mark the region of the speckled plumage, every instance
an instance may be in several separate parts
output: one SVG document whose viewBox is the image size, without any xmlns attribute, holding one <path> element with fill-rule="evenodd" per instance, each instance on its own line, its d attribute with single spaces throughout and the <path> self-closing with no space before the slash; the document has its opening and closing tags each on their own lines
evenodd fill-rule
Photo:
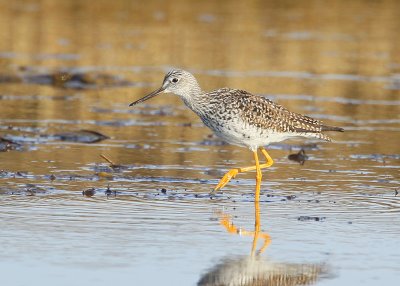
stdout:
<svg viewBox="0 0 400 286">
<path fill-rule="evenodd" d="M 320 121 L 307 116 L 292 112 L 264 97 L 252 94 L 243 90 L 223 88 L 209 92 L 203 92 L 194 76 L 188 72 L 183 70 L 176 69 L 169 72 L 164 79 L 163 86 L 158 90 L 144 98 L 131 104 L 133 105 L 162 92 L 171 92 L 180 96 L 186 105 L 200 117 L 204 124 L 208 127 L 217 135 L 229 143 L 247 147 L 254 151 L 261 146 L 265 146 L 274 142 L 279 142 L 289 138 L 298 137 L 315 138 L 330 141 L 329 137 L 322 133 L 324 131 L 343 131 L 342 128 L 326 126 Z"/>
<path fill-rule="evenodd" d="M 260 190 L 262 174 L 261 169 L 273 166 L 273 160 L 263 146 L 295 137 L 316 138 L 331 141 L 322 131 L 343 131 L 342 128 L 326 126 L 316 119 L 292 112 L 264 97 L 251 94 L 243 90 L 224 88 L 209 92 L 202 91 L 195 77 L 187 71 L 176 69 L 170 72 L 165 76 L 162 86 L 158 89 L 142 98 L 130 104 L 132 106 L 149 99 L 163 92 L 169 92 L 178 95 L 188 107 L 198 115 L 206 126 L 210 128 L 214 133 L 229 143 L 247 147 L 253 151 L 255 165 L 241 168 L 235 168 L 228 171 L 219 182 L 214 191 L 220 190 L 233 178 L 235 178 L 237 174 L 254 170 L 256 171 L 256 180 L 255 201 L 260 202 Z M 265 164 L 260 164 L 258 154 L 259 150 L 266 159 Z"/>
</svg>

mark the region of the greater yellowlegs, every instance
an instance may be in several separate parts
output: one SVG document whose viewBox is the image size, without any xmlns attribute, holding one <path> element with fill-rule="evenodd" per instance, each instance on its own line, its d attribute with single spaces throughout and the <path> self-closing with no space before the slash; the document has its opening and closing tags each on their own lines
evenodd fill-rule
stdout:
<svg viewBox="0 0 400 286">
<path fill-rule="evenodd" d="M 315 138 L 330 141 L 330 138 L 322 131 L 343 131 L 342 128 L 324 125 L 320 121 L 307 116 L 292 112 L 264 97 L 256 95 L 237 89 L 223 88 L 209 92 L 202 91 L 195 77 L 189 72 L 179 69 L 172 69 L 165 77 L 161 87 L 142 98 L 130 104 L 132 106 L 147 100 L 161 93 L 173 93 L 179 96 L 187 106 L 200 117 L 204 124 L 208 127 L 218 136 L 228 143 L 249 148 L 253 153 L 255 162 L 254 166 L 232 169 L 227 172 L 219 182 L 214 191 L 221 189 L 233 178 L 239 173 L 256 170 L 256 184 L 255 201 L 259 201 L 261 180 L 262 176 L 261 169 L 269 167 L 273 164 L 273 160 L 263 147 L 272 143 L 296 137 Z M 257 150 L 261 151 L 266 160 L 264 164 L 259 163 Z"/>
</svg>

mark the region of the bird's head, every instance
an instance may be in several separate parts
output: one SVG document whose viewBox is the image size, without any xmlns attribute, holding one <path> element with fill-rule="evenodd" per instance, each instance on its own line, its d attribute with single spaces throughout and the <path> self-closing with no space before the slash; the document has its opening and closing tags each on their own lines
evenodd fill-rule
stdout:
<svg viewBox="0 0 400 286">
<path fill-rule="evenodd" d="M 129 106 L 132 106 L 147 100 L 159 94 L 164 93 L 173 93 L 179 96 L 184 99 L 189 99 L 197 94 L 201 93 L 201 89 L 197 81 L 194 76 L 190 73 L 186 71 L 179 69 L 174 69 L 167 73 L 163 82 L 162 86 L 158 89 L 154 91 L 140 99 L 130 104 Z"/>
</svg>

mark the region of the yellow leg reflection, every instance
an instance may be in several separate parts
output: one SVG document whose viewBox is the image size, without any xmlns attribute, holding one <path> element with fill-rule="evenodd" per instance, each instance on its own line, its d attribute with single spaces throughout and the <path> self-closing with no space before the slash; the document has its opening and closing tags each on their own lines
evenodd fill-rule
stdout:
<svg viewBox="0 0 400 286">
<path fill-rule="evenodd" d="M 262 153 L 266 159 L 266 163 L 262 164 L 259 164 L 258 156 L 256 151 L 252 152 L 254 153 L 255 162 L 256 161 L 254 166 L 239 168 L 232 169 L 230 170 L 224 175 L 215 188 L 213 192 L 217 191 L 224 187 L 232 178 L 235 178 L 238 173 L 248 172 L 249 171 L 256 170 L 257 173 L 256 178 L 256 184 L 258 180 L 259 181 L 258 183 L 259 187 L 261 183 L 261 169 L 267 168 L 273 165 L 273 160 L 267 152 L 263 147 L 258 148 Z M 257 197 L 257 191 L 256 193 L 256 199 Z M 257 183 L 256 186 L 257 188 Z"/>
<path fill-rule="evenodd" d="M 255 228 L 253 241 L 251 254 L 253 257 L 255 253 L 256 254 L 259 255 L 265 251 L 265 250 L 271 242 L 271 238 L 269 234 L 261 232 L 260 208 L 260 206 L 259 201 L 255 201 Z M 257 244 L 259 236 L 260 237 L 264 239 L 263 246 L 259 249 L 257 253 L 256 252 Z"/>
<path fill-rule="evenodd" d="M 253 236 L 253 239 L 251 253 L 252 256 L 259 255 L 265 251 L 265 250 L 271 242 L 271 238 L 269 234 L 262 232 L 261 231 L 260 210 L 259 201 L 255 201 L 255 227 L 254 231 L 248 231 L 244 229 L 236 227 L 231 221 L 229 215 L 225 214 L 221 215 L 220 223 L 224 226 L 229 233 L 233 234 L 237 234 L 247 236 Z M 263 239 L 263 244 L 260 249 L 256 252 L 257 244 L 259 239 Z"/>
</svg>

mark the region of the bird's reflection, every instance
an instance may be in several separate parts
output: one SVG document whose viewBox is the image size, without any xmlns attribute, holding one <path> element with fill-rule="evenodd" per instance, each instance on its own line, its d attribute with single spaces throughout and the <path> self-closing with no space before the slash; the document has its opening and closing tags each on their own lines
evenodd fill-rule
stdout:
<svg viewBox="0 0 400 286">
<path fill-rule="evenodd" d="M 197 285 L 208 286 L 217 285 L 221 286 L 226 285 L 233 286 L 268 285 L 272 286 L 307 285 L 313 285 L 319 278 L 328 277 L 328 268 L 325 263 L 307 264 L 285 263 L 278 263 L 262 257 L 262 254 L 267 248 L 271 242 L 271 238 L 269 234 L 261 231 L 260 210 L 259 202 L 255 202 L 255 224 L 254 231 L 248 231 L 242 228 L 236 227 L 231 221 L 230 216 L 224 213 L 220 213 L 220 222 L 229 233 L 253 237 L 251 251 L 249 256 L 237 256 L 224 258 L 201 277 Z M 262 239 L 263 245 L 257 250 L 258 241 Z"/>
<path fill-rule="evenodd" d="M 229 215 L 224 213 L 220 214 L 220 223 L 225 227 L 228 232 L 232 234 L 236 234 L 244 236 L 249 236 L 253 237 L 252 249 L 251 250 L 251 256 L 258 255 L 265 251 L 265 250 L 271 242 L 271 238 L 269 234 L 264 232 L 259 231 L 261 227 L 260 214 L 260 206 L 259 202 L 255 202 L 255 224 L 254 231 L 248 231 L 242 228 L 238 228 L 232 223 Z M 263 239 L 263 244 L 261 248 L 256 252 L 256 250 L 259 238 Z"/>
</svg>

